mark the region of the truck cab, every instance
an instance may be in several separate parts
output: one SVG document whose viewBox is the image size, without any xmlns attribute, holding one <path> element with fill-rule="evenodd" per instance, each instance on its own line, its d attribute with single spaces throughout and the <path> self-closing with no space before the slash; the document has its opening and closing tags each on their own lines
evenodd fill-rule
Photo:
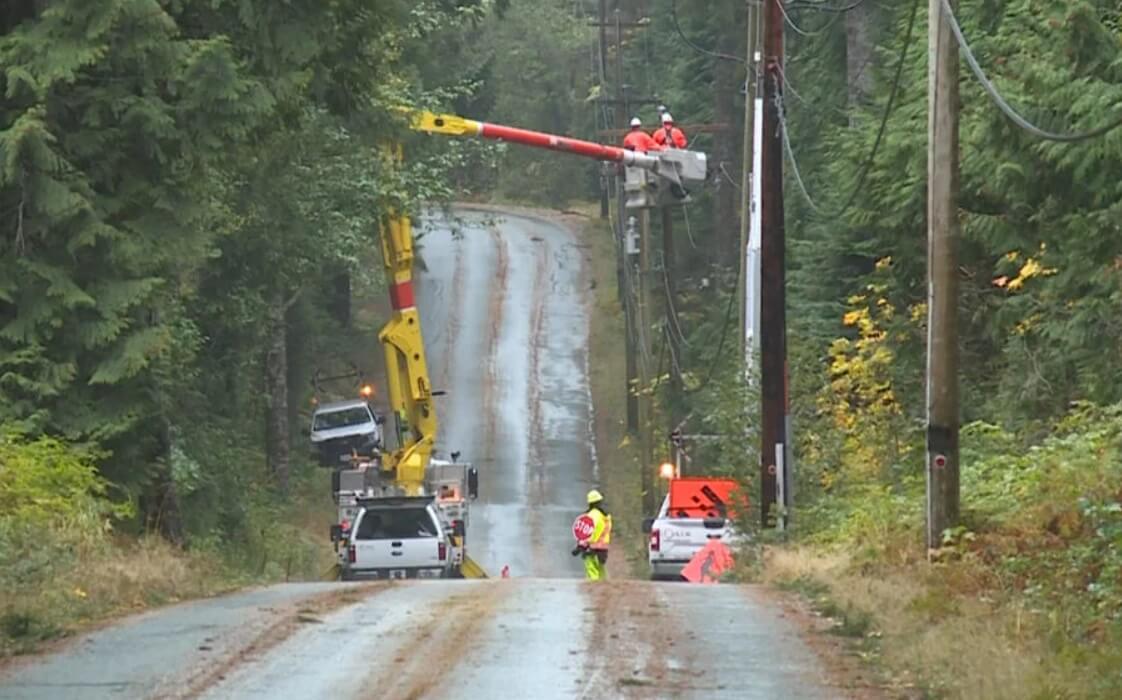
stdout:
<svg viewBox="0 0 1122 700">
<path fill-rule="evenodd" d="M 342 580 L 375 579 L 436 578 L 452 577 L 454 563 L 451 533 L 445 528 L 432 496 L 359 499 L 359 511 L 348 535 L 342 565 Z"/>
<path fill-rule="evenodd" d="M 353 455 L 368 456 L 377 454 L 381 448 L 383 439 L 381 421 L 364 398 L 326 403 L 318 406 L 313 414 L 310 435 L 312 446 L 321 466 L 339 468 L 350 462 Z"/>
</svg>

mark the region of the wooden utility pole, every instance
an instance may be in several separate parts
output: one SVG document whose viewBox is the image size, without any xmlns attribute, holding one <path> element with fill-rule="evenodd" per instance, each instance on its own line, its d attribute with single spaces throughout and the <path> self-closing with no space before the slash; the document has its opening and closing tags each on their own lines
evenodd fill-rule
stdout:
<svg viewBox="0 0 1122 700">
<path fill-rule="evenodd" d="M 660 209 L 660 218 L 662 230 L 662 271 L 664 290 L 664 316 L 666 327 L 666 338 L 670 367 L 671 388 L 673 393 L 669 414 L 670 428 L 675 428 L 680 418 L 674 414 L 682 387 L 681 364 L 681 346 L 680 329 L 677 325 L 676 306 L 677 301 L 675 276 L 676 256 L 673 222 L 673 207 L 663 205 Z"/>
<path fill-rule="evenodd" d="M 959 516 L 959 418 L 957 302 L 958 292 L 957 248 L 959 228 L 957 215 L 959 132 L 959 65 L 957 44 L 943 11 L 941 0 L 929 0 L 929 137 L 928 160 L 928 307 L 927 388 L 926 542 L 929 550 L 941 547 L 943 532 L 957 523 Z"/>
<path fill-rule="evenodd" d="M 639 236 L 638 309 L 637 317 L 639 353 L 639 388 L 642 392 L 638 398 L 639 437 L 644 513 L 655 513 L 655 492 L 652 436 L 651 431 L 652 402 L 650 391 L 653 378 L 651 333 L 652 323 L 652 309 L 650 292 L 651 282 L 651 260 L 650 209 L 644 208 L 639 211 Z"/>
<path fill-rule="evenodd" d="M 629 272 L 632 268 L 625 240 L 627 236 L 625 194 L 622 175 L 617 173 L 615 186 L 617 209 L 618 271 L 620 275 L 622 299 L 625 315 L 626 330 L 625 339 L 626 367 L 627 424 L 629 432 L 638 435 L 640 430 L 639 401 L 635 393 L 639 380 L 636 339 L 638 334 L 638 321 L 636 317 Z M 614 17 L 615 39 L 615 95 L 614 106 L 615 126 L 620 129 L 625 128 L 629 117 L 629 106 L 623 80 L 622 22 L 620 12 L 616 8 Z M 600 1 L 600 28 L 602 40 L 606 41 L 607 13 L 605 0 Z"/>
<path fill-rule="evenodd" d="M 763 527 L 771 527 L 780 523 L 777 511 L 777 477 L 783 468 L 782 456 L 786 451 L 786 385 L 785 270 L 785 242 L 781 126 L 777 103 L 781 95 L 784 22 L 780 0 L 767 0 L 764 30 L 764 117 L 762 145 L 761 276 L 760 352 L 761 356 L 761 492 L 760 507 Z"/>
<path fill-rule="evenodd" d="M 607 0 L 599 0 L 598 7 L 599 50 L 598 77 L 602 96 L 606 81 L 607 67 Z M 600 219 L 609 219 L 610 182 L 608 167 L 602 163 L 600 167 L 601 190 Z M 622 265 L 622 257 L 618 255 L 621 251 L 617 249 L 617 265 Z M 622 269 L 617 269 L 617 270 L 622 280 Z M 603 127 L 608 128 L 610 124 L 605 123 Z M 601 106 L 597 104 L 596 109 L 600 110 Z M 596 115 L 598 124 L 600 115 Z"/>
</svg>

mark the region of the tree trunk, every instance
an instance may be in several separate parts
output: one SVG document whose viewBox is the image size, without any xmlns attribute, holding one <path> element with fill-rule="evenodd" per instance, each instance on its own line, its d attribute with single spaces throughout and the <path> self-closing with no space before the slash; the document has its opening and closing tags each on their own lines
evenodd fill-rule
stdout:
<svg viewBox="0 0 1122 700">
<path fill-rule="evenodd" d="M 735 147 L 737 135 L 733 125 L 737 123 L 735 112 L 735 100 L 739 92 L 738 74 L 742 75 L 743 69 L 732 61 L 715 59 L 713 88 L 714 106 L 714 122 L 730 126 L 714 135 L 714 156 L 717 167 L 731 173 L 739 171 Z M 737 242 L 739 234 L 739 222 L 736 211 L 736 189 L 725 180 L 715 192 L 713 200 L 713 215 L 718 244 L 713 257 L 713 262 L 726 263 L 730 260 L 736 260 Z M 718 35 L 717 51 L 729 55 L 736 51 L 740 31 L 730 4 Z"/>
<path fill-rule="evenodd" d="M 348 270 L 335 275 L 332 280 L 330 308 L 331 313 L 343 328 L 347 329 L 351 327 L 352 316 L 351 301 L 352 290 L 351 275 Z"/>
<path fill-rule="evenodd" d="M 266 452 L 268 468 L 277 486 L 283 493 L 287 493 L 290 469 L 288 392 L 287 315 L 288 306 L 282 294 L 276 294 L 271 311 L 265 361 L 267 412 L 266 437 Z"/>
<path fill-rule="evenodd" d="M 182 546 L 185 541 L 182 517 L 177 489 L 172 472 L 170 427 L 165 419 L 160 418 L 158 430 L 158 453 L 155 457 L 156 467 L 154 480 L 143 508 L 143 512 L 148 529 L 157 531 L 168 541 L 177 546 Z"/>
<path fill-rule="evenodd" d="M 859 4 L 846 14 L 846 44 L 848 105 L 851 111 L 850 122 L 852 127 L 857 108 L 868 102 L 873 90 L 874 49 L 873 34 L 874 9 L 872 3 L 866 2 Z"/>
</svg>

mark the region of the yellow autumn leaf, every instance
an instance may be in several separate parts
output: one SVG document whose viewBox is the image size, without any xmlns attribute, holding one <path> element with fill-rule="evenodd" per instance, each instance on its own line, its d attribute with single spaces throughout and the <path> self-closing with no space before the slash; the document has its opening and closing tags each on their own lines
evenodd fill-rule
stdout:
<svg viewBox="0 0 1122 700">
<path fill-rule="evenodd" d="M 1039 274 L 1042 268 L 1038 261 L 1033 258 L 1029 258 L 1024 264 L 1021 269 L 1018 276 L 1019 278 L 1028 279 Z"/>
<path fill-rule="evenodd" d="M 875 264 L 875 268 L 878 270 L 883 270 L 887 268 L 891 265 L 892 261 L 891 256 L 885 256 L 885 257 L 878 259 Z"/>
</svg>

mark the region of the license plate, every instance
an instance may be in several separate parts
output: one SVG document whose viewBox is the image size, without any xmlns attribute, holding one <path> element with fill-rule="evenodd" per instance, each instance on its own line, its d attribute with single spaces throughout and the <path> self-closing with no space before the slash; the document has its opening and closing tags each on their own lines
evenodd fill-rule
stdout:
<svg viewBox="0 0 1122 700">
<path fill-rule="evenodd" d="M 406 579 L 406 571 L 402 569 L 396 570 L 390 570 L 390 579 Z"/>
</svg>

